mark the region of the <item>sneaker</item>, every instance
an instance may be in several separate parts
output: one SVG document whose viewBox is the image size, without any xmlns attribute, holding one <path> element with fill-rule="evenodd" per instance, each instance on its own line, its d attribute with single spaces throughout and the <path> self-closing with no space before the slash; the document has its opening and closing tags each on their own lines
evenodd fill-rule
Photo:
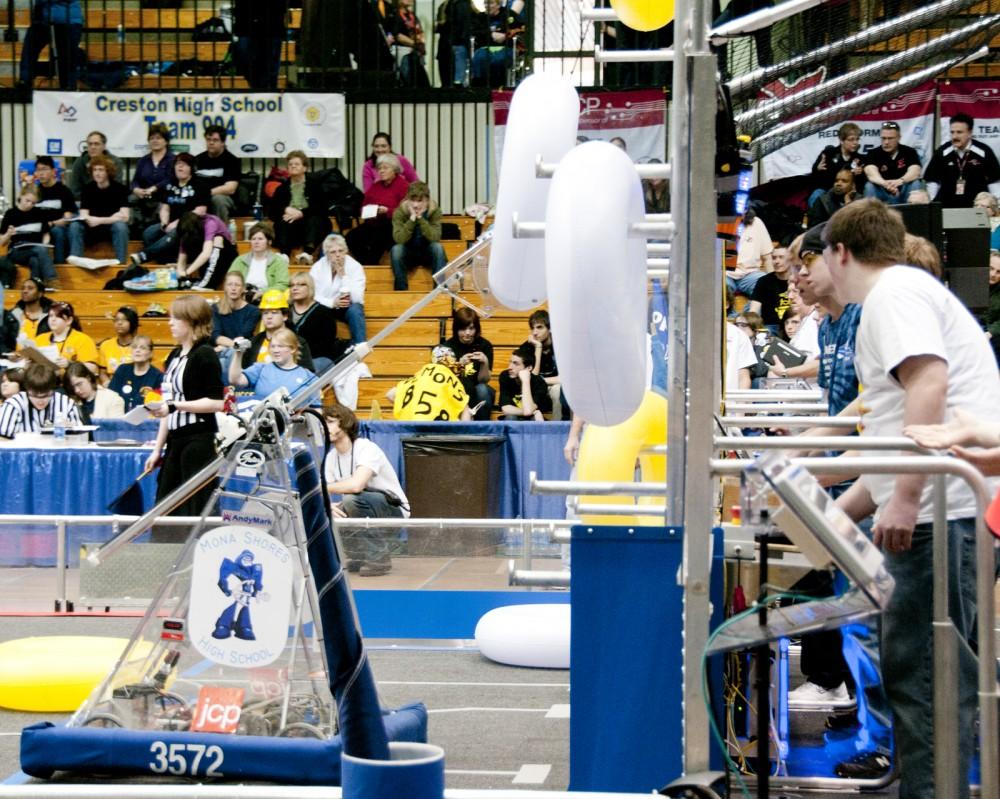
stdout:
<svg viewBox="0 0 1000 799">
<path fill-rule="evenodd" d="M 850 706 L 853 702 L 843 682 L 833 689 L 827 689 L 809 681 L 807 681 L 788 693 L 788 707 L 820 706 L 825 707 Z"/>
<path fill-rule="evenodd" d="M 890 755 L 882 751 L 875 750 L 861 753 L 836 765 L 834 770 L 836 775 L 843 778 L 871 780 L 880 779 L 888 775 L 892 767 L 892 760 Z"/>
<path fill-rule="evenodd" d="M 146 274 L 140 277 L 124 281 L 123 286 L 127 291 L 134 291 L 145 292 L 163 290 L 157 286 L 157 275 L 155 271 Z"/>
<path fill-rule="evenodd" d="M 132 265 L 137 266 L 141 266 L 146 260 L 145 254 L 140 252 L 138 253 L 133 253 L 129 256 L 129 260 Z"/>
<path fill-rule="evenodd" d="M 296 257 L 296 263 L 302 265 L 312 265 L 314 261 L 313 257 L 309 253 L 303 252 Z"/>
</svg>

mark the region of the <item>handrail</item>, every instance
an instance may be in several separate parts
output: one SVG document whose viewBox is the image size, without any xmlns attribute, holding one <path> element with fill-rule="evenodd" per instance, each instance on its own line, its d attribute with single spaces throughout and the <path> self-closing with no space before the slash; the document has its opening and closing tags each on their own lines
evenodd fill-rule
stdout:
<svg viewBox="0 0 1000 799">
<path fill-rule="evenodd" d="M 762 450 L 766 449 L 809 450 L 855 450 L 862 451 L 885 450 L 898 450 L 914 452 L 932 453 L 933 451 L 920 446 L 913 439 L 906 437 L 824 436 L 757 436 L 751 437 L 729 436 L 715 436 L 714 441 L 715 448 L 725 450 L 739 449 Z"/>
<path fill-rule="evenodd" d="M 813 412 L 826 415 L 828 411 L 827 405 L 823 402 L 807 403 L 774 403 L 762 402 L 758 403 L 750 402 L 726 402 L 725 407 L 727 412 L 730 413 L 738 411 L 744 413 L 808 413 Z"/>
<path fill-rule="evenodd" d="M 727 415 L 719 417 L 719 422 L 726 427 L 786 428 L 811 427 L 821 426 L 832 427 L 856 428 L 861 422 L 861 416 L 809 416 L 781 415 L 761 417 L 757 416 L 743 416 Z"/>
</svg>

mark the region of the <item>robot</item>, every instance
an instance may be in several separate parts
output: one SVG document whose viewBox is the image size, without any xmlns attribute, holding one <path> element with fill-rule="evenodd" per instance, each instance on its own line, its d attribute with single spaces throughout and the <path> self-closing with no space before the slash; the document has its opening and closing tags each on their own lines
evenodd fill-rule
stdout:
<svg viewBox="0 0 1000 799">
<path fill-rule="evenodd" d="M 216 622 L 212 636 L 217 639 L 227 639 L 233 635 L 242 640 L 255 640 L 250 613 L 250 601 L 262 591 L 262 565 L 254 563 L 254 556 L 251 550 L 243 550 L 235 561 L 225 557 L 220 564 L 218 587 L 227 596 L 233 596 L 233 592 L 229 585 L 229 576 L 235 576 L 240 582 L 233 602 L 223 610 Z"/>
</svg>

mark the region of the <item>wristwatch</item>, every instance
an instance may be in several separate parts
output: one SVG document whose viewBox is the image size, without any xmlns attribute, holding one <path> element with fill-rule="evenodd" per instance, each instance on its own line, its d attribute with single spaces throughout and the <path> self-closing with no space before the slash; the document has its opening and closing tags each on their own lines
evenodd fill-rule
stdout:
<svg viewBox="0 0 1000 799">
<path fill-rule="evenodd" d="M 175 403 L 171 401 L 167 403 L 167 407 L 168 413 L 172 413 L 176 412 L 177 408 Z"/>
</svg>

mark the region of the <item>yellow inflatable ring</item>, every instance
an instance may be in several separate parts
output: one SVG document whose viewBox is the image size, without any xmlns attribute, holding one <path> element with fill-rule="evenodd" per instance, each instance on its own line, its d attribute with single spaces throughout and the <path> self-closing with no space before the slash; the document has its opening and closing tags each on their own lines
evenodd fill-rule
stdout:
<svg viewBox="0 0 1000 799">
<path fill-rule="evenodd" d="M 127 638 L 76 636 L 46 636 L 16 639 L 0 644 L 0 707 L 31 712 L 66 712 L 75 711 L 112 669 L 128 644 Z M 142 641 L 136 649 L 136 656 L 142 657 L 149 652 L 151 645 Z"/>
<path fill-rule="evenodd" d="M 666 455 L 639 454 L 646 447 L 665 444 L 667 435 L 667 400 L 662 394 L 647 390 L 639 408 L 629 419 L 617 425 L 606 427 L 590 424 L 585 428 L 577 462 L 577 479 L 584 481 L 630 482 L 634 480 L 636 460 L 638 459 L 642 481 L 666 481 Z M 637 525 L 662 525 L 663 517 L 648 515 L 618 516 L 586 514 L 580 517 L 587 524 Z M 580 504 L 634 505 L 637 498 L 628 496 L 603 496 L 589 495 L 580 497 Z M 665 496 L 638 497 L 638 506 L 665 503 Z"/>
</svg>

